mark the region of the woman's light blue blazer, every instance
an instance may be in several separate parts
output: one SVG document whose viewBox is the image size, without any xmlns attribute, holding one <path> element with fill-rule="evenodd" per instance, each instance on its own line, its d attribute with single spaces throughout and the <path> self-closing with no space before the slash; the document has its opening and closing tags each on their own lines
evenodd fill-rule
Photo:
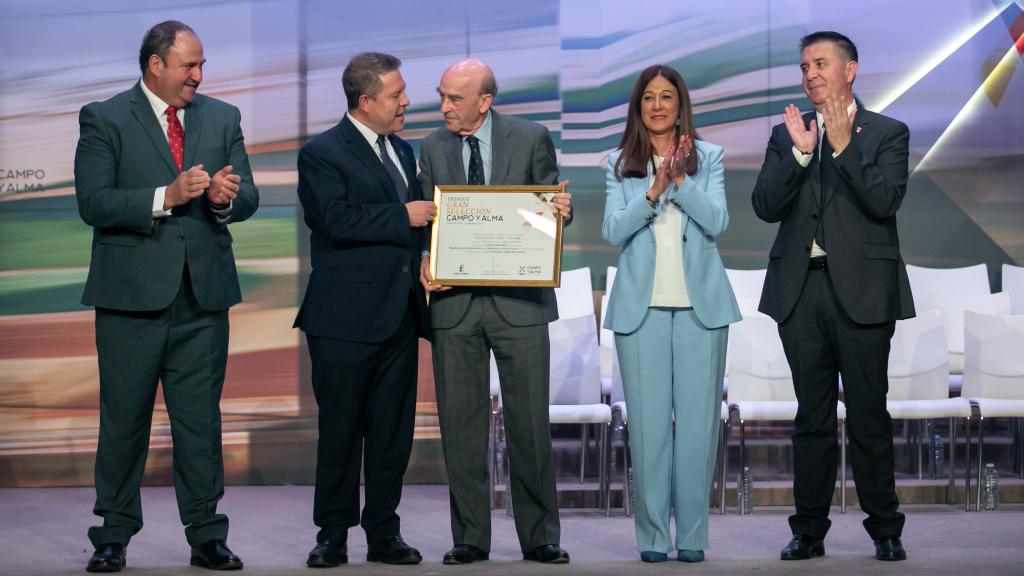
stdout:
<svg viewBox="0 0 1024 576">
<path fill-rule="evenodd" d="M 695 314 L 702 325 L 710 330 L 741 320 L 741 315 L 719 254 L 716 237 L 725 231 L 729 222 L 724 185 L 723 148 L 697 139 L 696 146 L 700 169 L 692 176 L 686 176 L 682 186 L 671 185 L 666 194 L 683 212 L 682 226 L 679 232 L 683 248 L 685 282 Z M 655 268 L 655 238 L 652 225 L 661 210 L 660 203 L 652 208 L 644 197 L 649 187 L 649 178 L 625 178 L 620 182 L 614 178 L 614 166 L 622 151 L 618 150 L 609 155 L 607 177 L 607 194 L 602 231 L 603 237 L 612 244 L 622 246 L 617 273 L 609 299 L 604 326 L 617 333 L 631 333 L 639 327 L 647 312 L 652 294 Z"/>
</svg>

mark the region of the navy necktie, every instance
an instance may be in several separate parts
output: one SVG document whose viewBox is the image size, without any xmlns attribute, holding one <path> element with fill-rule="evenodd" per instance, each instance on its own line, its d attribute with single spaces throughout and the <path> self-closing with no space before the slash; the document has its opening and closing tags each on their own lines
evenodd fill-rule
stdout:
<svg viewBox="0 0 1024 576">
<path fill-rule="evenodd" d="M 472 135 L 466 137 L 466 142 L 469 144 L 471 153 L 469 162 L 467 183 L 470 185 L 485 185 L 484 173 L 478 138 Z"/>
<path fill-rule="evenodd" d="M 381 159 L 395 187 L 397 194 L 399 200 L 403 203 L 408 202 L 408 188 L 398 168 L 392 160 L 387 152 L 385 135 L 378 135 L 377 144 L 381 154 Z"/>
</svg>

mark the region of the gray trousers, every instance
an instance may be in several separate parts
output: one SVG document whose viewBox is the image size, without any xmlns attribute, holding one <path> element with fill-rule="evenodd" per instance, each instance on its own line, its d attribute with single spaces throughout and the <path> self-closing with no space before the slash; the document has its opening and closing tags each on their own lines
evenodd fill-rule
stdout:
<svg viewBox="0 0 1024 576">
<path fill-rule="evenodd" d="M 547 324 L 521 327 L 509 325 L 500 314 L 490 296 L 474 295 L 465 316 L 451 329 L 434 329 L 433 360 L 441 434 L 449 483 L 452 532 L 454 544 L 467 544 L 490 551 L 491 515 L 489 496 L 487 450 L 489 411 L 489 352 L 493 349 L 501 383 L 515 522 L 521 549 L 525 552 L 546 544 L 559 544 L 560 533 L 549 422 L 549 341 Z"/>
</svg>

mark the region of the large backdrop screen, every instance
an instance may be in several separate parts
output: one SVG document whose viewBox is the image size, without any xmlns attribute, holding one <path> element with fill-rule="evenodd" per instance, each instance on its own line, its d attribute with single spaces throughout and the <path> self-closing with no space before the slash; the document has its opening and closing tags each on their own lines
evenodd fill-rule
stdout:
<svg viewBox="0 0 1024 576">
<path fill-rule="evenodd" d="M 725 147 L 731 225 L 718 243 L 729 268 L 764 268 L 775 227 L 755 219 L 749 198 L 771 127 L 790 101 L 807 110 L 800 83 L 798 39 L 813 30 L 835 29 L 853 38 L 860 51 L 860 73 L 853 88 L 865 107 L 904 120 L 911 128 L 911 183 L 899 217 L 903 254 L 909 263 L 938 267 L 988 263 L 994 290 L 999 288 L 999 265 L 1024 262 L 1024 70 L 1024 18 L 1021 0 L 867 0 L 845 3 L 778 0 L 695 2 L 579 0 L 337 2 L 328 0 L 168 1 L 61 0 L 34 2 L 0 0 L 0 371 L 0 486 L 78 485 L 91 483 L 98 422 L 98 381 L 92 310 L 79 304 L 90 256 L 91 230 L 77 217 L 72 166 L 81 106 L 125 90 L 138 80 L 137 51 L 146 28 L 165 19 L 185 20 L 202 39 L 208 62 L 200 91 L 238 106 L 262 204 L 254 219 L 231 227 L 245 301 L 231 311 L 231 349 L 223 400 L 225 460 L 230 483 L 308 482 L 312 479 L 315 414 L 302 339 L 291 326 L 305 284 L 307 235 L 296 199 L 296 154 L 303 141 L 336 123 L 345 110 L 340 74 L 351 55 L 369 49 L 399 55 L 412 104 L 403 136 L 415 144 L 442 123 L 436 89 L 442 70 L 452 61 L 473 55 L 491 64 L 499 82 L 498 110 L 544 123 L 554 135 L 563 177 L 569 179 L 576 203 L 574 224 L 566 230 L 564 268 L 590 267 L 596 289 L 603 289 L 607 266 L 616 264 L 617 249 L 601 240 L 605 158 L 620 140 L 630 87 L 641 69 L 658 61 L 678 68 L 691 88 L 700 136 Z M 428 346 L 423 343 L 415 450 L 408 480 L 443 481 Z M 158 398 L 146 481 L 158 483 L 170 480 L 170 432 L 163 405 Z"/>
</svg>

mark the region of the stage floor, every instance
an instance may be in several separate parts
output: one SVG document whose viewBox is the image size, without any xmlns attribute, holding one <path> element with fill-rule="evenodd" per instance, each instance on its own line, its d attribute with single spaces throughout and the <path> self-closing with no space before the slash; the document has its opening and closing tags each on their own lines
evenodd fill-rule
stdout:
<svg viewBox="0 0 1024 576">
<path fill-rule="evenodd" d="M 332 571 L 339 574 L 445 574 L 474 575 L 679 573 L 722 574 L 816 574 L 827 571 L 831 576 L 873 574 L 983 575 L 1019 574 L 1024 558 L 1024 505 L 1012 505 L 994 513 L 966 513 L 958 506 L 922 505 L 904 507 L 908 518 L 903 538 L 910 560 L 900 563 L 881 563 L 872 559 L 873 547 L 861 525 L 864 515 L 856 508 L 844 517 L 834 508 L 825 557 L 801 562 L 781 562 L 777 555 L 790 536 L 785 518 L 791 510 L 785 507 L 763 507 L 746 517 L 710 515 L 711 547 L 703 564 L 685 566 L 673 561 L 657 565 L 640 563 L 636 550 L 632 519 L 618 515 L 608 518 L 596 511 L 562 510 L 562 543 L 573 559 L 570 565 L 546 566 L 522 561 L 512 521 L 500 510 L 493 511 L 493 543 L 490 561 L 466 566 L 443 566 L 440 559 L 451 545 L 447 489 L 445 485 L 407 485 L 400 510 L 405 539 L 424 553 L 425 563 L 410 568 L 365 563 L 365 537 L 359 528 L 349 531 L 350 564 Z M 85 533 L 92 520 L 93 491 L 89 488 L 47 489 L 0 489 L 0 559 L 0 572 L 7 574 L 82 574 L 92 550 Z M 314 542 L 315 530 L 311 520 L 312 486 L 229 486 L 220 509 L 231 517 L 230 547 L 245 560 L 244 574 L 310 574 L 303 561 Z M 199 574 L 201 569 L 188 567 L 189 552 L 176 511 L 173 488 L 144 488 L 143 495 L 146 526 L 128 546 L 128 574 Z"/>
</svg>

